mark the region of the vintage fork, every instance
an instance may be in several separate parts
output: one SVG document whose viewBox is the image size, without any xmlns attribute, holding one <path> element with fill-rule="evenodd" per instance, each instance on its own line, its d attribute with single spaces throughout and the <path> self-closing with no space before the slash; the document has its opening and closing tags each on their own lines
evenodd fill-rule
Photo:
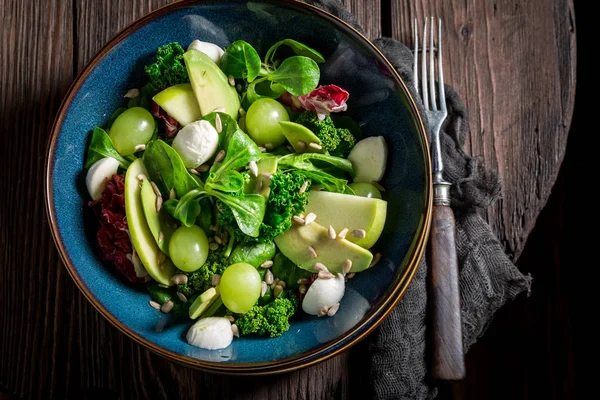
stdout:
<svg viewBox="0 0 600 400">
<path fill-rule="evenodd" d="M 443 163 L 440 142 L 440 129 L 447 116 L 443 76 L 441 18 L 438 21 L 437 56 L 437 81 L 438 87 L 436 100 L 434 29 L 434 20 L 432 16 L 424 20 L 421 68 L 421 75 L 419 80 L 419 62 L 418 23 L 415 18 L 414 31 L 414 75 L 415 89 L 421 96 L 432 135 L 431 151 L 433 180 L 433 203 L 432 222 L 429 243 L 429 288 L 432 355 L 432 376 L 437 380 L 455 381 L 464 378 L 465 373 L 460 306 L 460 296 L 458 282 L 458 268 L 455 243 L 455 221 L 453 212 L 450 206 L 450 183 L 443 179 Z M 428 21 L 430 21 L 429 50 L 427 47 Z"/>
</svg>

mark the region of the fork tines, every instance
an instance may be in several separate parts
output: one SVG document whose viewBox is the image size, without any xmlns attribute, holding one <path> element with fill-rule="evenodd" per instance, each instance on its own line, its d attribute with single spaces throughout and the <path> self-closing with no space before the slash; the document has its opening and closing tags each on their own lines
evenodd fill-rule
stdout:
<svg viewBox="0 0 600 400">
<path fill-rule="evenodd" d="M 421 66 L 421 74 L 419 79 L 419 47 L 418 22 L 415 18 L 413 31 L 414 41 L 414 56 L 413 73 L 415 90 L 421 95 L 425 109 L 437 111 L 438 107 L 436 100 L 435 79 L 435 64 L 434 60 L 436 51 L 437 50 L 437 61 L 439 104 L 441 110 L 446 112 L 446 106 L 444 90 L 444 83 L 442 63 L 442 48 L 441 25 L 441 18 L 438 19 L 437 42 L 437 48 L 434 45 L 434 17 L 427 17 L 425 21 L 423 29 L 423 42 L 421 51 L 422 55 Z M 429 71 L 427 67 L 427 55 L 429 55 Z M 428 46 L 428 24 L 429 26 L 429 49 Z M 419 80 L 422 86 L 419 89 Z"/>
</svg>

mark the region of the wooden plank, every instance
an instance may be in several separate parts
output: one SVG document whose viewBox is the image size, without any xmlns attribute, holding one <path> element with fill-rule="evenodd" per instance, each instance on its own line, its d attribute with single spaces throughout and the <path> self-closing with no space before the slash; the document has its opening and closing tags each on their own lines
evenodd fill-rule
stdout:
<svg viewBox="0 0 600 400">
<path fill-rule="evenodd" d="M 499 172 L 503 185 L 503 197 L 483 213 L 513 259 L 518 257 L 539 213 L 546 203 L 564 155 L 574 100 L 575 70 L 575 42 L 572 0 L 556 0 L 551 7 L 543 0 L 520 2 L 501 0 L 485 2 L 471 0 L 461 1 L 426 0 L 418 2 L 394 0 L 392 4 L 392 36 L 410 45 L 412 41 L 412 21 L 432 15 L 441 17 L 443 21 L 445 74 L 446 82 L 454 87 L 464 100 L 468 111 L 471 134 L 467 139 L 466 148 L 473 156 L 481 156 L 486 166 Z"/>
<path fill-rule="evenodd" d="M 356 17 L 357 21 L 362 28 L 369 39 L 375 39 L 381 36 L 382 32 L 381 25 L 381 1 L 349 0 L 342 0 L 347 9 Z"/>
<path fill-rule="evenodd" d="M 43 193 L 46 140 L 57 109 L 73 78 L 73 25 L 72 6 L 68 1 L 4 1 L 1 8 L 1 68 L 0 113 L 2 145 L 0 149 L 0 179 L 4 188 L 0 197 L 0 305 L 0 388 L 8 387 L 21 397 L 31 393 L 45 393 L 62 383 L 53 372 L 60 365 L 59 354 L 63 349 L 61 345 L 61 328 L 62 304 L 55 301 L 62 298 L 61 290 L 66 280 L 46 222 Z"/>
</svg>

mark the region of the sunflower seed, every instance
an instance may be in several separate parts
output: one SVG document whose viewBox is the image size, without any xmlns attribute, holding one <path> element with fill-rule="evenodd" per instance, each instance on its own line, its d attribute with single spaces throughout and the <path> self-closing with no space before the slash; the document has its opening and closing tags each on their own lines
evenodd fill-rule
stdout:
<svg viewBox="0 0 600 400">
<path fill-rule="evenodd" d="M 273 178 L 273 174 L 265 172 L 263 172 L 260 174 L 263 178 L 271 180 Z"/>
<path fill-rule="evenodd" d="M 330 279 L 335 278 L 335 276 L 329 272 L 327 271 L 319 271 L 318 274 L 318 278 L 321 279 Z"/>
<path fill-rule="evenodd" d="M 274 148 L 273 144 L 269 142 L 270 143 L 265 143 L 264 147 L 268 150 L 273 150 Z"/>
<path fill-rule="evenodd" d="M 327 315 L 328 310 L 327 307 L 322 307 L 319 311 L 317 315 L 319 317 L 321 317 Z"/>
<path fill-rule="evenodd" d="M 138 97 L 140 93 L 139 89 L 135 88 L 128 90 L 124 96 L 125 98 L 129 98 L 132 99 Z"/>
<path fill-rule="evenodd" d="M 156 210 L 158 213 L 161 209 L 163 204 L 163 200 L 162 196 L 158 196 L 156 199 Z"/>
<path fill-rule="evenodd" d="M 163 262 L 167 259 L 166 258 L 165 254 L 161 251 L 159 251 L 157 257 L 157 262 L 159 265 L 165 263 Z"/>
<path fill-rule="evenodd" d="M 369 268 L 373 267 L 381 260 L 382 256 L 380 253 L 376 253 L 369 267 Z"/>
<path fill-rule="evenodd" d="M 264 153 L 265 152 L 268 150 L 264 147 L 260 146 L 258 147 L 260 151 Z"/>
<path fill-rule="evenodd" d="M 156 182 L 151 182 L 151 185 L 154 192 L 156 196 L 162 196 L 162 195 L 158 187 L 155 183 Z"/>
<path fill-rule="evenodd" d="M 224 150 L 220 150 L 218 154 L 215 157 L 213 164 L 216 164 L 220 162 L 224 159 L 225 155 L 225 151 Z"/>
<path fill-rule="evenodd" d="M 340 239 L 345 239 L 346 236 L 348 232 L 348 228 L 344 228 L 338 233 L 337 237 Z"/>
<path fill-rule="evenodd" d="M 325 114 L 321 113 L 317 113 L 317 117 L 319 121 L 323 121 L 328 116 Z"/>
<path fill-rule="evenodd" d="M 310 142 L 309 145 L 309 147 L 314 148 L 312 149 L 322 150 L 322 146 L 315 142 Z"/>
<path fill-rule="evenodd" d="M 293 222 L 303 225 L 304 223 L 304 219 L 298 216 L 293 216 L 292 218 Z"/>
<path fill-rule="evenodd" d="M 268 260 L 266 261 L 260 265 L 261 267 L 265 268 L 269 268 L 273 265 L 273 261 L 272 260 Z"/>
<path fill-rule="evenodd" d="M 158 287 L 165 288 L 167 288 L 168 290 L 169 286 L 162 284 L 158 284 Z"/>
<path fill-rule="evenodd" d="M 176 293 L 179 299 L 183 302 L 187 302 L 187 297 L 183 294 L 184 293 L 178 292 Z"/>
<path fill-rule="evenodd" d="M 216 243 L 210 243 L 209 245 L 209 249 L 213 251 L 217 250 L 219 247 L 220 246 Z"/>
<path fill-rule="evenodd" d="M 217 244 L 222 244 L 223 242 L 220 236 L 216 235 L 215 234 L 214 239 Z"/>
<path fill-rule="evenodd" d="M 279 297 L 279 296 L 283 290 L 283 287 L 280 285 L 276 285 L 274 289 L 273 290 L 273 294 L 275 298 Z"/>
<path fill-rule="evenodd" d="M 274 278 L 273 273 L 269 270 L 266 271 L 264 278 L 264 282 L 269 285 L 273 283 L 274 282 Z"/>
<path fill-rule="evenodd" d="M 138 152 L 143 151 L 145 150 L 146 146 L 145 144 L 139 144 L 134 147 L 134 152 Z"/>
<path fill-rule="evenodd" d="M 273 290 L 275 287 L 276 286 L 278 285 L 279 281 L 278 277 L 277 279 L 276 277 L 271 285 L 270 283 L 270 288 Z"/>
<path fill-rule="evenodd" d="M 231 86 L 235 86 L 236 84 L 234 77 L 231 75 L 228 76 L 228 81 Z"/>
<path fill-rule="evenodd" d="M 216 232 L 218 229 L 216 225 L 210 225 L 209 228 L 209 230 L 214 231 Z"/>
<path fill-rule="evenodd" d="M 161 333 L 166 325 L 167 321 L 166 319 L 160 319 L 154 328 L 156 333 Z"/>
<path fill-rule="evenodd" d="M 233 316 L 229 315 L 224 318 L 227 318 L 230 322 L 234 322 L 235 320 L 235 318 Z"/>
<path fill-rule="evenodd" d="M 231 327 L 232 332 L 234 336 L 239 338 L 240 334 L 239 335 L 239 330 L 236 324 L 232 324 Z"/>
<path fill-rule="evenodd" d="M 308 246 L 307 250 L 308 250 L 310 257 L 313 258 L 313 259 L 318 257 L 318 255 L 316 251 L 312 246 Z"/>
<path fill-rule="evenodd" d="M 242 116 L 242 117 L 246 115 L 246 111 L 244 110 L 245 109 L 240 107 L 239 112 L 240 116 Z"/>
<path fill-rule="evenodd" d="M 306 146 L 306 142 L 300 140 L 296 142 L 296 147 L 297 147 L 302 150 L 303 148 L 304 150 Z"/>
<path fill-rule="evenodd" d="M 200 175 L 199 171 L 193 168 L 189 168 L 188 170 L 191 174 L 199 176 Z"/>
<path fill-rule="evenodd" d="M 355 272 L 351 272 L 346 275 L 346 276 L 348 279 L 352 279 L 355 275 L 356 274 Z"/>
<path fill-rule="evenodd" d="M 282 289 L 286 289 L 287 285 L 285 281 L 281 280 L 278 283 L 279 287 L 280 285 Z"/>
<path fill-rule="evenodd" d="M 297 284 L 300 285 L 304 285 L 309 283 L 309 280 L 305 278 L 301 278 L 297 280 Z"/>
<path fill-rule="evenodd" d="M 163 313 L 169 313 L 172 309 L 174 305 L 174 303 L 170 300 L 169 300 L 162 305 L 160 309 Z"/>
<path fill-rule="evenodd" d="M 249 168 L 253 176 L 254 175 L 256 178 L 258 175 L 258 169 L 257 165 L 255 161 L 250 161 L 248 165 Z"/>
<path fill-rule="evenodd" d="M 213 274 L 211 278 L 211 282 L 212 286 L 216 286 L 219 285 L 221 277 L 221 275 L 217 274 Z"/>
<path fill-rule="evenodd" d="M 328 233 L 330 238 L 333 239 L 335 239 L 337 235 L 334 228 L 330 225 L 328 229 Z"/>
<path fill-rule="evenodd" d="M 298 193 L 301 194 L 303 194 L 306 190 L 308 185 L 308 181 L 305 181 L 301 187 Z"/>
<path fill-rule="evenodd" d="M 302 294 L 306 293 L 307 289 L 307 286 L 303 284 L 299 286 L 298 290 L 300 294 Z"/>
<path fill-rule="evenodd" d="M 176 197 L 176 193 L 174 189 L 175 188 L 171 188 L 169 195 L 169 199 L 175 199 Z"/>
<path fill-rule="evenodd" d="M 158 302 L 151 300 L 149 301 L 149 305 L 153 308 L 157 310 L 159 310 L 161 309 L 161 305 Z"/>
<path fill-rule="evenodd" d="M 175 284 L 185 284 L 188 282 L 188 278 L 187 275 L 181 274 L 177 274 L 171 277 L 171 281 Z"/>
<path fill-rule="evenodd" d="M 346 259 L 343 265 L 343 272 L 344 274 L 348 274 L 350 271 L 352 267 L 352 262 L 350 259 Z"/>
<path fill-rule="evenodd" d="M 307 225 L 315 221 L 317 217 L 316 214 L 312 213 L 307 214 L 305 218 L 304 224 Z"/>
<path fill-rule="evenodd" d="M 133 258 L 132 254 L 126 254 L 126 258 L 130 261 L 132 262 Z"/>
<path fill-rule="evenodd" d="M 338 310 L 340 306 L 340 304 L 338 303 L 329 308 L 327 312 L 327 315 L 331 317 L 335 315 Z"/>
<path fill-rule="evenodd" d="M 205 172 L 209 170 L 210 168 L 211 167 L 207 164 L 203 164 L 201 165 L 197 168 L 198 172 Z"/>
<path fill-rule="evenodd" d="M 236 90 L 240 93 L 242 92 L 243 88 L 241 84 L 237 84 L 236 86 Z"/>
<path fill-rule="evenodd" d="M 137 178 L 140 182 L 143 182 L 146 178 L 147 180 L 147 176 L 143 174 L 139 174 L 138 173 Z"/>
<path fill-rule="evenodd" d="M 329 272 L 326 266 L 323 264 L 319 262 L 318 262 L 314 264 L 314 269 L 319 272 L 322 271 Z"/>
<path fill-rule="evenodd" d="M 218 134 L 222 132 L 222 122 L 219 114 L 216 114 L 215 121 L 215 128 Z"/>
<path fill-rule="evenodd" d="M 366 235 L 366 231 L 363 229 L 354 229 L 352 232 L 352 234 L 355 238 L 360 239 L 364 238 Z"/>
<path fill-rule="evenodd" d="M 212 111 L 215 112 L 225 112 L 225 107 L 221 106 L 216 108 Z"/>
<path fill-rule="evenodd" d="M 267 283 L 263 281 L 262 283 L 261 281 L 261 296 L 262 298 L 265 294 L 268 288 L 268 287 Z"/>
</svg>

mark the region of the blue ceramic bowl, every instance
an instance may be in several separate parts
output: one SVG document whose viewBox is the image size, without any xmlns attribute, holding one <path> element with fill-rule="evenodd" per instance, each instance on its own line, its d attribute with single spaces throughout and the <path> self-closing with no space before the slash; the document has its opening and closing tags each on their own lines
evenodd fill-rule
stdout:
<svg viewBox="0 0 600 400">
<path fill-rule="evenodd" d="M 157 10 L 134 23 L 113 38 L 90 62 L 75 81 L 62 106 L 54 126 L 48 152 L 46 176 L 46 202 L 54 239 L 69 273 L 90 302 L 114 325 L 133 339 L 166 358 L 194 367 L 217 372 L 259 374 L 288 371 L 316 363 L 338 354 L 363 338 L 378 325 L 402 296 L 415 273 L 424 249 L 429 228 L 431 207 L 430 165 L 424 128 L 413 101 L 404 83 L 381 53 L 363 36 L 344 22 L 314 7 L 293 1 L 260 0 L 255 2 L 235 1 L 180 1 Z M 95 242 L 86 213 L 88 196 L 85 186 L 84 158 L 91 130 L 96 126 L 104 126 L 127 90 L 145 84 L 143 67 L 151 61 L 157 47 L 172 41 L 186 45 L 196 38 L 223 46 L 241 38 L 255 46 L 261 55 L 275 42 L 285 38 L 293 38 L 322 51 L 327 61 L 322 67 L 321 84 L 334 83 L 349 91 L 348 114 L 358 122 L 366 136 L 384 135 L 390 148 L 387 172 L 382 184 L 388 190 L 383 194 L 389 203 L 387 224 L 376 248 L 385 256 L 378 265 L 349 281 L 339 312 L 333 318 L 299 317 L 285 334 L 275 339 L 244 337 L 236 340 L 225 350 L 208 351 L 188 345 L 184 335 L 191 323 L 172 323 L 167 316 L 148 306 L 149 297 L 144 289 L 130 286 L 101 262 L 95 251 Z"/>
</svg>

